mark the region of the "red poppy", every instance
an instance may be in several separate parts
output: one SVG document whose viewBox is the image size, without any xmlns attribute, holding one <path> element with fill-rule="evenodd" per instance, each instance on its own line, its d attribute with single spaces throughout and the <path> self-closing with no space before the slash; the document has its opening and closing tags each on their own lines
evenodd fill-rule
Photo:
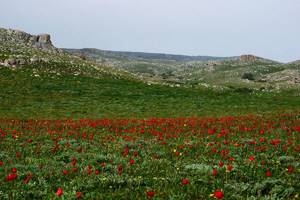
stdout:
<svg viewBox="0 0 300 200">
<path fill-rule="evenodd" d="M 103 162 L 99 165 L 101 165 L 101 167 L 105 168 L 106 167 L 106 163 L 104 162 Z"/>
<path fill-rule="evenodd" d="M 67 170 L 63 170 L 63 174 L 66 175 L 67 175 L 68 171 Z"/>
<path fill-rule="evenodd" d="M 78 170 L 77 166 L 76 168 L 75 166 L 72 170 L 72 172 L 77 172 Z"/>
<path fill-rule="evenodd" d="M 129 151 L 129 148 L 127 147 L 126 146 L 125 150 L 122 155 L 124 156 L 122 157 L 126 157 Z"/>
<path fill-rule="evenodd" d="M 155 193 L 154 191 L 147 191 L 147 196 L 150 198 L 154 197 Z"/>
<path fill-rule="evenodd" d="M 223 167 L 224 163 L 223 165 L 223 162 L 220 161 L 219 163 L 219 167 Z"/>
<path fill-rule="evenodd" d="M 233 166 L 231 165 L 227 165 L 227 169 L 228 171 L 232 171 L 233 170 Z"/>
<path fill-rule="evenodd" d="M 100 171 L 99 170 L 95 170 L 95 174 L 98 175 L 100 174 Z"/>
<path fill-rule="evenodd" d="M 216 192 L 215 190 L 214 197 L 218 199 L 223 199 L 224 195 L 224 193 L 222 191 L 218 190 Z"/>
<path fill-rule="evenodd" d="M 291 166 L 290 165 L 287 169 L 288 174 L 289 173 L 293 173 L 294 172 L 294 168 Z"/>
<path fill-rule="evenodd" d="M 270 144 L 276 146 L 280 144 L 281 140 L 279 139 L 274 139 L 270 141 Z"/>
<path fill-rule="evenodd" d="M 14 174 L 15 172 L 16 174 L 17 170 L 16 168 L 12 168 L 11 170 Z"/>
<path fill-rule="evenodd" d="M 78 161 L 74 158 L 73 157 L 71 164 L 74 166 L 77 162 Z"/>
<path fill-rule="evenodd" d="M 14 174 L 9 174 L 6 178 L 7 181 L 12 181 L 16 179 L 17 178 L 17 174 L 12 173 Z"/>
<path fill-rule="evenodd" d="M 189 179 L 185 178 L 184 180 L 183 178 L 182 185 L 188 185 L 189 183 Z"/>
<path fill-rule="evenodd" d="M 16 157 L 19 158 L 21 157 L 21 152 L 16 152 Z"/>
<path fill-rule="evenodd" d="M 80 192 L 76 192 L 76 198 L 78 199 L 82 197 L 82 193 Z"/>
<path fill-rule="evenodd" d="M 25 184 L 28 184 L 30 180 L 31 180 L 33 175 L 32 175 L 31 171 L 26 178 L 26 179 L 23 180 L 24 185 Z"/>
<path fill-rule="evenodd" d="M 250 161 L 254 161 L 255 159 L 255 158 L 252 154 L 249 158 Z"/>
<path fill-rule="evenodd" d="M 273 174 L 269 171 L 268 171 L 264 174 L 268 177 L 271 177 L 272 175 Z"/>
<path fill-rule="evenodd" d="M 120 176 L 123 172 L 123 167 L 124 166 L 120 165 L 118 167 L 118 173 Z"/>
<path fill-rule="evenodd" d="M 218 173 L 217 169 L 213 169 L 212 176 L 216 176 Z"/>
<path fill-rule="evenodd" d="M 5 163 L 3 161 L 0 161 L 0 166 L 1 166 Z"/>
<path fill-rule="evenodd" d="M 81 153 L 82 152 L 82 148 L 80 146 L 77 150 L 78 153 Z"/>
<path fill-rule="evenodd" d="M 61 187 L 60 186 L 57 190 L 56 195 L 59 197 L 63 195 L 63 191 Z"/>
<path fill-rule="evenodd" d="M 208 129 L 208 134 L 213 135 L 216 131 L 216 129 Z"/>
<path fill-rule="evenodd" d="M 135 162 L 135 160 L 133 159 L 130 160 L 130 165 L 133 165 Z"/>
</svg>

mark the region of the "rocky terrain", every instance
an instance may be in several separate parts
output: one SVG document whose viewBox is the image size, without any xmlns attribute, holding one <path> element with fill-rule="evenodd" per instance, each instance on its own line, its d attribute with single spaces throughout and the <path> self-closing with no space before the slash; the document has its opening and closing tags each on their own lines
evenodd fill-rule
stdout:
<svg viewBox="0 0 300 200">
<path fill-rule="evenodd" d="M 3 66 L 15 70 L 21 68 L 33 68 L 36 73 L 35 76 L 42 73 L 53 75 L 71 74 L 74 75 L 86 75 L 94 77 L 100 77 L 107 74 L 115 76 L 117 78 L 121 76 L 127 78 L 132 78 L 133 76 L 123 70 L 113 68 L 108 66 L 100 65 L 92 61 L 84 60 L 81 58 L 67 53 L 53 45 L 49 34 L 32 35 L 22 31 L 9 29 L 0 28 L 0 67 Z"/>
<path fill-rule="evenodd" d="M 236 86 L 241 87 L 278 89 L 282 88 L 299 87 L 300 73 L 300 62 L 297 61 L 285 64 L 263 58 L 253 55 L 244 55 L 233 57 L 186 56 L 182 55 L 178 55 L 151 53 L 133 52 L 110 51 L 94 49 L 58 49 L 53 45 L 49 34 L 32 35 L 22 31 L 0 28 L 0 65 L 16 69 L 23 66 L 41 65 L 48 66 L 63 65 L 75 75 L 82 74 L 88 74 L 91 76 L 100 76 L 107 73 L 113 74 L 117 77 L 130 77 L 151 84 L 159 84 L 175 86 L 183 86 L 187 87 L 192 86 L 220 88 Z M 51 67 L 42 69 L 44 70 L 59 74 L 66 70 L 62 68 L 57 68 L 52 71 Z"/>
<path fill-rule="evenodd" d="M 126 70 L 152 82 L 168 83 L 172 83 L 176 85 L 194 85 L 218 87 L 225 87 L 229 85 L 239 85 L 244 87 L 265 88 L 271 88 L 276 89 L 290 87 L 298 87 L 300 63 L 296 62 L 286 64 L 263 58 L 253 55 L 243 55 L 235 57 L 208 57 L 178 56 L 163 54 L 140 53 L 130 52 L 118 52 L 93 49 L 63 49 L 70 53 L 89 60 L 93 60 L 98 63 Z"/>
</svg>

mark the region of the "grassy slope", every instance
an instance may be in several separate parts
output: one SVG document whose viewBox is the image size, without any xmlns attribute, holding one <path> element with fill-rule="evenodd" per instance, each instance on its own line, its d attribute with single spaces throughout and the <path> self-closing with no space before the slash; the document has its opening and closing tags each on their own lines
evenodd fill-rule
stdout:
<svg viewBox="0 0 300 200">
<path fill-rule="evenodd" d="M 84 76 L 76 76 L 68 74 L 60 75 L 49 75 L 49 73 L 39 73 L 39 77 L 32 76 L 33 72 L 33 68 L 27 67 L 17 70 L 12 70 L 5 67 L 0 69 L 0 118 L 52 118 L 67 117 L 82 118 L 89 117 L 93 118 L 114 117 L 120 118 L 131 117 L 148 117 L 152 116 L 159 117 L 188 116 L 211 115 L 209 116 L 232 115 L 238 115 L 253 112 L 286 111 L 299 110 L 300 106 L 299 91 L 286 91 L 279 93 L 253 92 L 247 92 L 247 90 L 215 91 L 206 89 L 184 88 L 173 88 L 165 86 L 153 85 L 148 85 L 138 81 L 127 79 L 118 79 L 113 76 L 107 75 L 100 78 L 96 78 Z"/>
<path fill-rule="evenodd" d="M 200 70 L 194 81 L 197 83 L 201 77 L 208 78 L 207 82 L 212 81 L 215 85 L 219 81 L 230 80 L 230 87 L 224 91 L 216 91 L 211 89 L 189 88 L 176 88 L 160 85 L 149 85 L 137 80 L 130 74 L 123 71 L 97 64 L 74 57 L 64 53 L 57 54 L 41 51 L 21 42 L 9 39 L 11 36 L 4 30 L 0 30 L 0 38 L 8 38 L 7 42 L 2 42 L 0 46 L 0 61 L 12 57 L 21 57 L 28 61 L 35 56 L 48 60 L 13 70 L 9 68 L 0 66 L 0 118 L 57 118 L 66 117 L 83 118 L 87 117 L 96 118 L 110 117 L 108 118 L 149 117 L 200 116 L 205 115 L 215 116 L 228 115 L 241 115 L 251 112 L 255 113 L 260 112 L 300 110 L 300 94 L 299 89 L 283 91 L 279 93 L 261 92 L 249 92 L 249 89 L 236 89 L 236 87 L 250 87 L 250 83 L 241 84 L 240 79 L 242 72 L 252 69 L 260 73 L 268 73 L 264 70 L 277 70 L 278 66 L 262 66 L 258 64 L 247 66 L 235 62 L 227 61 L 223 64 L 216 66 L 216 70 L 209 76 Z M 165 61 L 162 65 L 169 65 L 173 68 L 174 63 Z M 231 78 L 232 74 L 237 74 L 239 81 L 235 86 L 236 77 Z M 185 76 L 187 72 L 179 71 L 180 75 Z M 130 63 L 128 67 L 138 67 Z M 150 67 L 150 71 L 156 68 Z"/>
<path fill-rule="evenodd" d="M 243 85 L 246 81 L 246 87 L 257 88 L 268 88 L 272 89 L 277 88 L 288 88 L 297 87 L 297 84 L 292 84 L 296 78 L 300 79 L 299 72 L 300 69 L 299 64 L 293 63 L 288 65 L 261 58 L 253 62 L 241 61 L 238 57 L 217 61 L 188 61 L 184 60 L 178 61 L 167 59 L 162 60 L 154 59 L 133 57 L 125 53 L 122 57 L 114 52 L 107 54 L 103 51 L 92 49 L 86 49 L 78 50 L 67 50 L 76 55 L 84 55 L 88 58 L 94 60 L 99 63 L 114 66 L 114 67 L 124 69 L 135 74 L 139 74 L 150 81 L 159 82 L 164 82 L 176 84 L 200 84 L 205 83 L 211 85 L 224 86 L 224 84 Z M 242 79 L 242 76 L 246 73 L 252 73 L 255 81 L 249 81 Z M 291 69 L 295 70 L 293 72 L 289 71 Z M 289 73 L 293 73 L 290 77 Z M 282 77 L 285 80 L 281 80 Z"/>
</svg>

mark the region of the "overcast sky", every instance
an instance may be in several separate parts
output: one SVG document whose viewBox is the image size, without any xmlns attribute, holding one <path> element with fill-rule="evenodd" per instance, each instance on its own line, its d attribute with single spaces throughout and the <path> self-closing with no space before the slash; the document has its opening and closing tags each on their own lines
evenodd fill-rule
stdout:
<svg viewBox="0 0 300 200">
<path fill-rule="evenodd" d="M 42 33 L 51 33 L 53 44 L 59 47 L 76 48 L 92 47 L 101 49 L 168 53 L 194 55 L 231 56 L 246 54 L 253 54 L 285 62 L 300 59 L 300 0 L 0 0 L 0 27 L 18 29 L 35 34 Z"/>
</svg>

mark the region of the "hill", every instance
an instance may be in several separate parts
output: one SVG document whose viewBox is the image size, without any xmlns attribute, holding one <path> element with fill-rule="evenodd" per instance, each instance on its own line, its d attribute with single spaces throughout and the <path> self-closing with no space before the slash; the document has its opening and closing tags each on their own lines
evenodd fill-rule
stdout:
<svg viewBox="0 0 300 200">
<path fill-rule="evenodd" d="M 198 56 L 176 55 L 172 54 L 152 53 L 138 52 L 116 51 L 102 50 L 93 48 L 75 49 L 66 49 L 66 48 L 62 50 L 64 50 L 70 53 L 80 55 L 92 57 L 99 57 L 99 56 L 123 59 L 141 59 L 158 60 L 165 61 L 163 60 L 172 61 L 184 62 L 189 61 L 203 61 L 216 60 L 220 60 L 231 59 L 231 57 L 222 57 L 202 56 Z"/>
<path fill-rule="evenodd" d="M 151 82 L 157 83 L 164 83 L 186 85 L 203 85 L 211 87 L 225 87 L 234 85 L 253 88 L 269 88 L 277 89 L 298 87 L 298 83 L 300 78 L 299 73 L 299 65 L 296 63 L 284 64 L 269 59 L 263 58 L 253 55 L 244 55 L 232 57 L 216 57 L 194 56 L 173 55 L 165 54 L 158 54 L 135 52 L 106 51 L 95 49 L 62 49 L 77 56 L 116 68 L 123 69 Z"/>
<path fill-rule="evenodd" d="M 115 67 L 105 62 L 101 63 L 71 55 L 54 47 L 50 37 L 46 36 L 46 43 L 42 45 L 40 39 L 32 40 L 31 38 L 39 38 L 31 35 L 4 29 L 0 29 L 0 86 L 0 118 L 62 118 L 66 117 L 79 118 L 116 118 L 147 117 L 204 116 L 239 115 L 251 112 L 255 113 L 277 111 L 283 112 L 298 109 L 300 104 L 299 92 L 297 88 L 275 91 L 270 88 L 266 91 L 253 87 L 248 83 L 234 85 L 232 81 L 230 85 L 225 85 L 223 77 L 229 76 L 227 72 L 237 73 L 236 78 L 253 66 L 261 70 L 273 68 L 282 71 L 282 64 L 270 62 L 267 66 L 265 61 L 257 61 L 253 63 L 242 62 L 237 59 L 213 62 L 181 62 L 164 60 L 161 65 L 171 67 L 174 62 L 175 75 L 184 77 L 184 82 L 172 82 L 167 79 L 157 79 L 154 85 L 153 77 L 139 76 L 125 71 L 119 67 Z M 186 76 L 189 69 L 193 72 L 191 76 L 199 77 L 202 72 L 208 75 L 206 71 L 197 66 L 198 64 L 208 69 L 211 65 L 215 68 L 210 76 L 204 77 L 202 82 L 194 84 Z M 216 80 L 208 87 L 202 84 L 219 78 L 219 84 Z M 211 87 L 218 84 L 223 87 Z"/>
</svg>

